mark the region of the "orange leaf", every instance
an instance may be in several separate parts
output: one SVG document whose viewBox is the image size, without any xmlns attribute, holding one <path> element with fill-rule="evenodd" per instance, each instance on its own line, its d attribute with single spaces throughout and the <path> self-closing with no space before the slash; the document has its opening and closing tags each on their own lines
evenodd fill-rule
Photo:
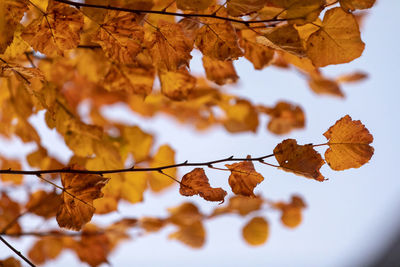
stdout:
<svg viewBox="0 0 400 267">
<path fill-rule="evenodd" d="M 368 78 L 368 74 L 363 72 L 352 72 L 354 73 L 345 74 L 340 76 L 336 78 L 336 81 L 339 83 L 352 83 L 361 81 Z"/>
<path fill-rule="evenodd" d="M 162 71 L 159 73 L 159 77 L 161 85 L 161 91 L 164 95 L 173 100 L 179 101 L 180 100 L 185 100 L 195 87 L 196 83 L 196 78 L 189 74 L 189 73 L 185 67 L 177 71 L 168 71 L 166 72 Z"/>
<path fill-rule="evenodd" d="M 276 146 L 274 150 L 275 157 L 279 164 L 281 168 L 285 171 L 290 172 L 309 178 L 314 179 L 318 181 L 324 181 L 325 179 L 319 171 L 322 165 L 325 163 L 321 156 L 310 144 L 306 145 L 298 145 L 295 139 L 286 139 L 281 143 Z"/>
<path fill-rule="evenodd" d="M 269 65 L 273 58 L 274 54 L 274 50 L 264 45 L 257 42 L 256 40 L 257 34 L 251 30 L 241 30 L 240 41 L 240 45 L 244 50 L 244 57 L 250 61 L 253 65 L 255 69 L 260 70 Z"/>
<path fill-rule="evenodd" d="M 261 217 L 254 217 L 243 227 L 242 231 L 242 235 L 246 242 L 251 245 L 254 246 L 258 246 L 263 244 L 267 241 L 269 234 L 269 226 L 268 222 L 265 218 Z"/>
<path fill-rule="evenodd" d="M 210 201 L 218 201 L 223 202 L 227 192 L 221 188 L 212 188 L 209 183 L 209 181 L 204 171 L 204 169 L 200 168 L 196 168 L 188 173 L 184 175 L 181 181 L 180 188 L 180 194 L 186 196 L 192 196 L 196 194 L 200 195 L 203 199 Z"/>
<path fill-rule="evenodd" d="M 43 14 L 38 18 L 32 21 L 25 29 L 21 37 L 26 41 L 36 50 L 48 56 L 63 55 L 64 50 L 72 49 L 78 46 L 80 39 L 80 32 L 83 27 L 83 15 L 78 10 L 67 5 L 51 1 L 48 6 L 45 14 Z"/>
<path fill-rule="evenodd" d="M 208 79 L 214 82 L 219 85 L 222 85 L 230 83 L 235 83 L 239 77 L 238 77 L 234 67 L 232 61 L 224 61 L 216 60 L 206 56 L 203 56 L 202 60 L 204 69 L 205 69 L 207 79 Z"/>
<path fill-rule="evenodd" d="M 195 11 L 207 9 L 213 2 L 213 0 L 177 0 L 176 3 L 178 8 L 182 10 L 193 10 Z"/>
<path fill-rule="evenodd" d="M 100 198 L 103 196 L 101 189 L 105 186 L 109 179 L 101 177 L 102 176 L 91 174 L 81 174 L 65 173 L 67 174 L 62 174 L 61 179 L 64 190 L 61 196 L 62 200 L 62 204 L 58 210 L 56 219 L 60 227 L 64 227 L 69 229 L 78 231 L 84 225 L 91 220 L 95 209 L 92 204 L 94 199 Z M 72 169 L 75 166 L 71 166 Z"/>
<path fill-rule="evenodd" d="M 20 207 L 19 203 L 16 202 L 9 198 L 7 194 L 3 193 L 0 193 L 0 230 L 8 234 L 17 234 L 21 232 L 21 228 L 18 222 L 19 221 L 14 221 L 20 214 Z"/>
<path fill-rule="evenodd" d="M 229 165 L 229 164 L 224 165 L 231 171 L 231 173 L 228 180 L 233 192 L 238 195 L 251 196 L 255 197 L 253 190 L 260 183 L 264 180 L 262 175 L 255 171 L 253 163 L 250 161 L 244 161 Z"/>
<path fill-rule="evenodd" d="M 60 206 L 62 203 L 62 201 L 59 195 L 54 192 L 48 192 L 41 190 L 35 191 L 37 192 L 32 193 L 26 205 L 26 209 L 30 212 L 42 217 L 46 218 L 50 218 L 51 217 L 56 216 L 57 211 Z"/>
<path fill-rule="evenodd" d="M 316 67 L 322 67 L 333 64 L 347 63 L 361 56 L 365 45 L 361 40 L 359 28 L 356 20 L 353 15 L 347 13 L 338 7 L 329 10 L 325 13 L 321 28 L 312 34 L 307 41 L 307 54 Z"/>
<path fill-rule="evenodd" d="M 144 38 L 144 28 L 136 23 L 136 14 L 111 10 L 109 10 L 104 19 L 104 21 L 100 26 L 95 36 L 92 41 L 100 44 L 106 55 L 113 60 L 126 64 L 131 64 L 135 62 L 135 57 L 142 49 L 142 45 Z"/>
<path fill-rule="evenodd" d="M 331 95 L 343 98 L 344 96 L 343 92 L 342 92 L 338 83 L 334 80 L 328 79 L 323 77 L 319 75 L 312 75 L 310 80 L 308 82 L 309 85 L 312 90 L 313 91 L 318 94 L 324 94 Z"/>
<path fill-rule="evenodd" d="M 193 248 L 200 248 L 204 245 L 205 241 L 205 230 L 203 225 L 201 221 L 198 221 L 194 223 L 189 225 L 181 226 L 178 231 L 175 232 L 170 234 L 169 237 L 171 239 L 176 239 Z"/>
<path fill-rule="evenodd" d="M 3 260 L 0 260 L 0 266 L 5 267 L 21 267 L 21 263 L 19 261 L 12 257 L 9 257 Z"/>
<path fill-rule="evenodd" d="M 329 147 L 325 153 L 325 158 L 329 166 L 334 170 L 343 170 L 351 168 L 359 168 L 370 160 L 374 152 L 374 148 L 368 144 L 373 143 L 373 137 L 366 128 L 359 120 L 355 121 L 348 115 L 347 115 L 339 120 L 324 133 L 324 135 L 328 140 Z"/>
<path fill-rule="evenodd" d="M 362 9 L 366 9 L 370 8 L 374 5 L 375 1 L 376 0 L 341 0 L 339 1 L 341 6 L 346 12 Z"/>
<path fill-rule="evenodd" d="M 38 264 L 42 264 L 46 262 L 48 260 L 56 259 L 60 254 L 65 247 L 63 243 L 63 239 L 60 237 L 54 236 L 56 237 L 50 236 L 45 236 L 40 239 L 36 241 L 32 247 L 30 249 L 28 253 L 29 258 L 35 263 Z"/>
<path fill-rule="evenodd" d="M 255 12 L 259 10 L 265 6 L 267 2 L 267 0 L 229 0 L 231 1 L 227 1 L 227 11 L 229 15 L 234 16 L 241 16 L 249 14 Z"/>
<path fill-rule="evenodd" d="M 276 208 L 282 211 L 281 218 L 282 223 L 286 226 L 290 228 L 294 228 L 296 227 L 301 223 L 302 219 L 302 211 L 306 206 L 301 197 L 297 196 L 292 196 L 291 201 L 290 203 L 279 202 L 274 204 L 274 208 Z"/>
<path fill-rule="evenodd" d="M 258 210 L 262 207 L 263 201 L 260 197 L 247 197 L 245 196 L 237 195 L 230 198 L 228 206 L 222 207 L 218 207 L 213 211 L 212 216 L 217 216 L 222 214 L 231 213 L 238 213 L 242 216 L 245 216 L 250 213 Z"/>
<path fill-rule="evenodd" d="M 157 30 L 153 34 L 151 38 L 149 46 L 155 67 L 161 70 L 166 71 L 177 71 L 181 67 L 189 66 L 189 62 L 192 57 L 191 57 L 190 53 L 193 48 L 193 43 L 184 33 L 182 26 L 179 24 L 175 24 L 164 21 L 160 21 Z"/>
<path fill-rule="evenodd" d="M 259 123 L 257 110 L 255 108 L 249 101 L 242 99 L 236 99 L 232 102 L 226 103 L 221 103 L 221 107 L 226 113 L 226 118 L 223 122 L 225 129 L 232 133 L 248 131 L 256 132 Z"/>
</svg>

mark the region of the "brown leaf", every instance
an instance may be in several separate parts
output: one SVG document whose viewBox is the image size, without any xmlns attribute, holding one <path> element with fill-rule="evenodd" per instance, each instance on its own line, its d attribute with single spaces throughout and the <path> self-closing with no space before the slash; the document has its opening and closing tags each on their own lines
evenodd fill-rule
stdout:
<svg viewBox="0 0 400 267">
<path fill-rule="evenodd" d="M 144 38 L 144 32 L 143 27 L 137 24 L 136 19 L 137 15 L 132 13 L 108 10 L 103 22 L 97 31 L 92 41 L 100 44 L 106 55 L 113 60 L 126 64 L 131 64 L 135 62 L 136 55 L 141 51 Z"/>
<path fill-rule="evenodd" d="M 79 231 L 83 225 L 90 221 L 95 210 L 93 206 L 93 200 L 102 197 L 101 189 L 105 186 L 109 179 L 101 177 L 102 176 L 91 174 L 83 174 L 65 173 L 67 174 L 62 174 L 61 179 L 64 190 L 61 196 L 62 200 L 62 204 L 57 213 L 56 219 L 60 227 L 64 227 L 73 230 Z M 76 166 L 72 166 L 69 168 L 73 168 Z"/>
<path fill-rule="evenodd" d="M 342 8 L 347 12 L 353 11 L 355 10 L 366 9 L 370 8 L 374 5 L 375 1 L 376 0 L 341 0 L 339 1 Z"/>
<path fill-rule="evenodd" d="M 350 116 L 347 115 L 339 120 L 324 133 L 324 135 L 328 140 L 329 147 L 325 153 L 325 158 L 329 166 L 334 170 L 343 170 L 351 168 L 359 168 L 370 160 L 374 152 L 374 148 L 368 144 L 373 143 L 373 137 L 365 126 L 358 120 L 352 120 Z"/>
<path fill-rule="evenodd" d="M 260 197 L 249 197 L 238 195 L 231 197 L 227 206 L 223 207 L 218 207 L 213 211 L 212 216 L 217 216 L 222 214 L 231 213 L 238 213 L 242 216 L 245 216 L 254 211 L 258 210 L 262 207 L 263 201 Z"/>
<path fill-rule="evenodd" d="M 308 82 L 309 85 L 312 90 L 313 91 L 318 94 L 323 94 L 336 96 L 341 98 L 345 97 L 338 83 L 334 80 L 328 79 L 323 77 L 319 75 L 312 75 L 310 80 Z"/>
<path fill-rule="evenodd" d="M 78 46 L 80 39 L 80 32 L 83 27 L 83 15 L 78 10 L 67 5 L 51 1 L 47 8 L 47 11 L 38 18 L 32 21 L 25 29 L 21 37 L 26 41 L 36 50 L 48 56 L 63 55 L 64 50 L 72 49 Z"/>
<path fill-rule="evenodd" d="M 3 267 L 21 267 L 21 263 L 19 261 L 12 257 L 9 257 L 3 260 L 0 260 L 0 266 Z"/>
<path fill-rule="evenodd" d="M 50 218 L 56 215 L 58 208 L 62 205 L 62 201 L 59 194 L 58 194 L 54 192 L 48 192 L 41 190 L 39 190 L 31 194 L 29 200 L 26 205 L 26 209 L 30 211 L 30 212 L 42 217 L 46 218 Z"/>
<path fill-rule="evenodd" d="M 241 30 L 240 39 L 240 45 L 244 50 L 244 57 L 250 61 L 253 65 L 255 69 L 260 70 L 269 65 L 272 61 L 274 54 L 274 50 L 264 45 L 257 42 L 256 40 L 257 34 L 251 30 L 247 30 L 243 29 L 245 30 Z"/>
<path fill-rule="evenodd" d="M 319 181 L 324 181 L 325 179 L 319 171 L 322 165 L 325 163 L 321 156 L 310 144 L 306 145 L 298 145 L 295 139 L 286 139 L 275 147 L 274 152 L 275 157 L 279 164 L 282 170 L 289 172 Z"/>
<path fill-rule="evenodd" d="M 168 237 L 171 239 L 176 239 L 193 248 L 200 248 L 204 245 L 205 241 L 205 230 L 203 225 L 201 221 L 197 221 L 192 224 L 179 227 L 179 230 L 175 232 L 170 234 Z"/>
<path fill-rule="evenodd" d="M 178 8 L 182 10 L 193 10 L 195 11 L 207 9 L 213 2 L 213 0 L 177 0 L 176 3 Z"/>
<path fill-rule="evenodd" d="M 192 203 L 188 202 L 186 202 L 176 207 L 168 208 L 168 211 L 170 214 L 168 221 L 178 226 L 184 226 L 191 225 L 198 221 L 200 221 L 203 219 L 203 215 L 202 215 L 197 207 L 197 206 Z"/>
<path fill-rule="evenodd" d="M 267 0 L 229 0 L 231 1 L 227 1 L 227 10 L 228 14 L 235 17 L 239 16 L 243 16 L 257 11 L 264 7 L 265 6 L 267 2 Z"/>
<path fill-rule="evenodd" d="M 242 231 L 242 235 L 246 242 L 251 245 L 254 246 L 258 246 L 263 244 L 267 241 L 269 234 L 269 226 L 268 222 L 265 218 L 261 217 L 254 217 L 243 227 Z"/>
<path fill-rule="evenodd" d="M 15 221 L 19 216 L 21 211 L 19 203 L 14 201 L 10 198 L 9 198 L 7 194 L 3 193 L 0 193 L 0 232 L 4 232 L 8 234 L 17 234 L 21 232 L 21 228 L 18 222 L 19 221 Z"/>
<path fill-rule="evenodd" d="M 227 192 L 221 188 L 212 188 L 209 183 L 209 181 L 205 173 L 203 168 L 196 168 L 188 173 L 184 175 L 181 181 L 180 188 L 180 194 L 186 196 L 192 196 L 197 194 L 206 200 L 211 201 L 218 201 L 223 202 Z"/>
<path fill-rule="evenodd" d="M 177 71 L 160 72 L 159 77 L 161 85 L 161 91 L 164 95 L 173 100 L 178 101 L 187 99 L 188 95 L 194 90 L 196 83 L 196 78 L 189 73 L 186 68 L 183 68 Z"/>
<path fill-rule="evenodd" d="M 250 161 L 244 161 L 229 165 L 229 164 L 224 165 L 231 171 L 228 182 L 231 187 L 233 192 L 238 195 L 251 196 L 255 197 L 253 190 L 260 183 L 264 180 L 262 175 L 255 171 L 253 163 Z"/>
<path fill-rule="evenodd" d="M 342 75 L 341 75 L 335 79 L 339 83 L 354 83 L 362 81 L 368 78 L 368 74 L 363 72 L 355 72 Z"/>
<path fill-rule="evenodd" d="M 232 61 L 224 61 L 216 60 L 206 56 L 203 56 L 202 60 L 204 69 L 205 69 L 207 79 L 208 79 L 214 82 L 219 85 L 229 84 L 232 83 L 236 83 L 236 82 L 239 77 L 238 77 L 234 67 Z"/>
<path fill-rule="evenodd" d="M 282 211 L 281 218 L 281 222 L 286 226 L 290 228 L 294 228 L 298 226 L 302 221 L 302 211 L 306 206 L 301 197 L 297 196 L 292 196 L 291 201 L 290 203 L 279 202 L 274 204 L 273 207 L 278 209 Z"/>
<path fill-rule="evenodd" d="M 29 258 L 35 263 L 38 264 L 44 264 L 46 261 L 56 259 L 60 254 L 65 247 L 63 240 L 61 237 L 53 236 L 45 236 L 36 241 L 30 249 L 28 253 Z"/>
</svg>

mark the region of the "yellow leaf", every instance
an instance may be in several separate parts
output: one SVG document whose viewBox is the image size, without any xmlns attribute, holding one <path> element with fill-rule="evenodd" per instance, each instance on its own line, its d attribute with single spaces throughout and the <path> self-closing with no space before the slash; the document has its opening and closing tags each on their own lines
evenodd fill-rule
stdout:
<svg viewBox="0 0 400 267">
<path fill-rule="evenodd" d="M 210 201 L 218 201 L 223 202 L 226 195 L 226 191 L 221 188 L 213 188 L 210 186 L 208 178 L 202 168 L 195 168 L 190 172 L 184 175 L 181 181 L 180 186 L 180 194 L 186 196 L 192 196 L 196 194 L 200 195 L 203 199 Z"/>
<path fill-rule="evenodd" d="M 146 160 L 149 156 L 150 150 L 153 144 L 153 136 L 147 133 L 142 130 L 137 126 L 124 126 L 120 128 L 121 136 L 124 141 L 123 148 L 125 152 L 120 154 L 132 153 L 134 159 L 136 163 Z"/>
<path fill-rule="evenodd" d="M 223 85 L 229 83 L 235 83 L 239 77 L 237 75 L 234 67 L 232 61 L 222 61 L 213 59 L 207 56 L 203 56 L 202 60 L 203 62 L 203 66 L 205 70 L 207 79 L 208 79 L 214 82 L 219 85 Z"/>
<path fill-rule="evenodd" d="M 251 245 L 254 246 L 258 246 L 263 244 L 267 241 L 269 234 L 269 226 L 268 222 L 265 218 L 261 217 L 254 217 L 243 227 L 242 231 L 242 235 L 246 242 Z"/>
<path fill-rule="evenodd" d="M 322 165 L 325 163 L 321 156 L 310 144 L 306 145 L 298 145 L 295 139 L 286 139 L 275 147 L 274 152 L 275 157 L 279 164 L 282 170 L 289 172 L 319 181 L 324 181 L 325 179 L 319 171 Z"/>
<path fill-rule="evenodd" d="M 322 10 L 323 10 L 325 2 L 324 0 L 267 0 L 271 3 L 277 7 L 283 8 L 283 11 L 279 14 L 278 18 L 291 19 L 298 19 L 297 22 L 311 22 L 315 20 L 319 15 Z"/>
<path fill-rule="evenodd" d="M 316 67 L 322 67 L 333 64 L 347 63 L 361 56 L 365 45 L 361 40 L 359 28 L 356 20 L 352 14 L 348 14 L 340 8 L 333 8 L 326 12 L 320 29 L 312 34 L 307 41 L 307 54 Z"/>
<path fill-rule="evenodd" d="M 132 13 L 109 10 L 104 19 L 104 22 L 101 24 L 92 41 L 100 44 L 106 55 L 108 57 L 115 61 L 126 64 L 131 64 L 135 62 L 135 57 L 142 49 L 142 45 L 144 38 L 144 34 L 143 27 L 136 23 L 136 19 L 137 15 Z"/>
<path fill-rule="evenodd" d="M 366 128 L 359 120 L 355 121 L 348 115 L 340 119 L 323 134 L 328 140 L 329 147 L 325 153 L 325 159 L 330 167 L 334 170 L 343 170 L 351 168 L 359 168 L 370 160 L 374 152 L 374 148 L 368 144 L 373 143 L 373 137 Z"/>
<path fill-rule="evenodd" d="M 230 132 L 234 133 L 238 132 L 249 131 L 256 132 L 259 122 L 258 118 L 258 114 L 256 110 L 249 101 L 242 99 L 236 99 L 233 103 L 225 104 L 226 103 L 221 104 L 221 108 L 226 112 L 226 118 L 223 122 L 224 127 Z"/>
<path fill-rule="evenodd" d="M 163 166 L 175 164 L 175 152 L 170 146 L 166 145 L 161 145 L 156 154 L 153 158 L 149 166 L 153 168 Z M 149 185 L 153 192 L 158 192 L 171 186 L 175 181 L 163 174 L 156 172 L 151 172 L 148 177 Z M 170 168 L 162 171 L 164 173 L 175 178 L 176 176 L 176 168 Z"/>
<path fill-rule="evenodd" d="M 176 3 L 178 8 L 182 10 L 193 10 L 195 11 L 207 9 L 213 2 L 213 0 L 177 0 Z"/>
<path fill-rule="evenodd" d="M 175 24 L 164 21 L 160 21 L 157 29 L 151 37 L 151 41 L 149 41 L 148 47 L 150 47 L 151 55 L 153 59 L 154 66 L 160 70 L 165 71 L 176 71 L 182 67 L 189 66 L 189 62 L 192 57 L 191 57 L 190 53 L 193 48 L 193 43 L 184 33 L 182 26 L 179 24 Z"/>
<path fill-rule="evenodd" d="M 67 5 L 51 1 L 47 9 L 47 11 L 38 18 L 32 21 L 25 29 L 21 37 L 26 41 L 36 50 L 48 56 L 63 55 L 64 50 L 72 49 L 78 46 L 80 38 L 80 32 L 83 27 L 83 15 L 78 10 Z"/>
<path fill-rule="evenodd" d="M 88 174 L 83 174 L 65 173 L 67 174 L 62 174 L 61 179 L 64 190 L 61 196 L 62 200 L 62 204 L 57 213 L 56 219 L 60 227 L 62 227 L 77 231 L 81 229 L 83 225 L 90 221 L 96 208 L 92 206 L 94 199 L 101 198 L 103 194 L 101 190 L 109 180 L 98 175 Z M 70 167 L 74 169 L 74 166 Z"/>
<path fill-rule="evenodd" d="M 2 182 L 7 182 L 11 183 L 15 185 L 21 185 L 23 181 L 23 175 L 19 174 L 1 174 L 0 177 Z M 5 158 L 1 157 L 0 158 L 1 162 L 0 167 L 2 169 L 21 170 L 21 164 L 19 160 L 9 160 Z"/>
<path fill-rule="evenodd" d="M 124 174 L 124 178 L 123 182 L 121 186 L 121 198 L 125 199 L 131 203 L 135 203 L 143 201 L 143 194 L 147 186 L 147 177 L 146 173 L 142 172 L 130 172 Z"/>
<path fill-rule="evenodd" d="M 190 93 L 194 90 L 196 83 L 196 78 L 189 74 L 189 73 L 184 67 L 180 70 L 176 71 L 160 72 L 159 77 L 161 85 L 161 90 L 162 94 L 173 100 L 177 101 L 186 99 Z"/>
<path fill-rule="evenodd" d="M 264 180 L 262 175 L 255 171 L 253 163 L 250 161 L 244 161 L 229 165 L 229 164 L 224 165 L 231 171 L 228 182 L 231 187 L 233 192 L 238 195 L 247 196 L 251 196 L 255 197 L 253 190 L 260 183 Z"/>
<path fill-rule="evenodd" d="M 30 47 L 23 39 L 21 36 L 23 29 L 22 25 L 18 25 L 14 33 L 14 37 L 12 41 L 5 51 L 3 55 L 7 58 L 14 59 L 21 55 L 29 49 Z"/>
<path fill-rule="evenodd" d="M 341 6 L 346 12 L 362 9 L 366 9 L 370 8 L 374 5 L 375 1 L 376 0 L 341 0 L 339 1 Z"/>
<path fill-rule="evenodd" d="M 227 2 L 227 10 L 228 14 L 235 17 L 239 16 L 243 16 L 257 11 L 264 7 L 266 4 L 268 0 L 230 0 L 228 1 Z"/>
<path fill-rule="evenodd" d="M 24 15 L 24 12 L 28 10 L 27 4 L 27 0 L 2 0 L 0 4 L 0 54 L 2 54 L 12 42 L 14 37 L 14 32 L 19 24 L 20 21 Z"/>
</svg>

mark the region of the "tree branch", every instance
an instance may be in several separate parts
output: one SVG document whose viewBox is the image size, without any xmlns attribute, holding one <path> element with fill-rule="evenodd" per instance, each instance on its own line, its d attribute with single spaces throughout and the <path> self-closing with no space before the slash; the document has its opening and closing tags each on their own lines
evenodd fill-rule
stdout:
<svg viewBox="0 0 400 267">
<path fill-rule="evenodd" d="M 262 20 L 242 20 L 226 17 L 219 16 L 215 14 L 208 14 L 186 13 L 181 13 L 164 11 L 150 10 L 133 9 L 118 7 L 107 5 L 108 6 L 76 2 L 67 0 L 53 0 L 56 2 L 67 4 L 74 6 L 77 8 L 84 7 L 111 10 L 121 11 L 138 14 L 155 14 L 169 16 L 186 17 L 195 17 L 212 18 L 220 20 L 228 21 L 247 25 L 255 23 L 266 23 L 286 21 L 299 19 L 300 18 L 280 19 L 276 18 L 272 19 Z"/>
<path fill-rule="evenodd" d="M 8 247 L 16 254 L 28 264 L 33 267 L 36 267 L 31 261 L 24 256 L 21 252 L 16 249 L 9 243 L 0 235 L 0 241 L 2 242 Z"/>
</svg>

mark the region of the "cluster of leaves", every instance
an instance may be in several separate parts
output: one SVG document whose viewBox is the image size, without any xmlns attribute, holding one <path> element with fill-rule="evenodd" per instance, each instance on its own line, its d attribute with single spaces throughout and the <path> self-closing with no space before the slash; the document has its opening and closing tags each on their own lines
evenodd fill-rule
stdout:
<svg viewBox="0 0 400 267">
<path fill-rule="evenodd" d="M 24 142 L 36 144 L 36 149 L 25 158 L 27 162 L 1 157 L 1 187 L 24 186 L 24 175 L 35 175 L 43 182 L 38 191 L 27 193 L 29 200 L 26 204 L 13 200 L 4 190 L 0 204 L 0 235 L 23 236 L 30 231 L 22 228 L 18 221 L 26 214 L 35 214 L 46 220 L 55 217 L 60 227 L 80 231 L 76 236 L 57 230 L 35 235 L 41 236 L 28 255 L 36 263 L 55 258 L 65 248 L 76 252 L 79 258 L 93 266 L 107 261 L 107 256 L 121 240 L 128 238 L 128 230 L 136 227 L 148 232 L 156 231 L 168 224 L 175 224 L 179 230 L 169 236 L 193 247 L 202 247 L 206 235 L 201 221 L 224 214 L 237 213 L 243 215 L 260 210 L 263 203 L 282 212 L 282 221 L 286 226 L 295 227 L 300 223 L 304 202 L 297 196 L 289 203 L 267 201 L 254 193 L 255 187 L 265 179 L 255 169 L 253 162 L 265 164 L 319 181 L 326 180 L 319 170 L 326 161 L 333 170 L 357 168 L 368 162 L 373 153 L 372 136 L 360 121 L 354 121 L 348 115 L 337 121 L 324 135 L 328 140 L 324 159 L 314 148 L 321 145 L 298 145 L 295 139 L 288 139 L 277 145 L 272 154 L 263 157 L 242 159 L 230 158 L 202 163 L 174 163 L 175 152 L 168 144 L 154 148 L 154 137 L 137 126 L 116 123 L 102 116 L 101 108 L 116 103 L 123 103 L 134 112 L 149 118 L 161 112 L 201 130 L 221 124 L 230 133 L 257 131 L 261 114 L 269 117 L 268 130 L 275 134 L 284 134 L 305 126 L 305 114 L 300 106 L 282 101 L 273 106 L 258 104 L 226 92 L 218 86 L 236 82 L 239 78 L 232 62 L 242 57 L 251 62 L 257 71 L 270 65 L 287 68 L 293 66 L 305 75 L 312 90 L 317 93 L 344 96 L 339 84 L 362 80 L 367 75 L 357 72 L 332 79 L 324 76 L 320 68 L 334 64 L 346 63 L 360 57 L 364 48 L 359 29 L 360 16 L 353 11 L 372 7 L 374 0 L 230 0 L 223 3 L 212 0 L 191 1 L 187 0 L 165 1 L 119 0 L 115 1 L 89 0 L 76 2 L 65 0 L 4 0 L 0 4 L 0 134 L 6 138 L 17 136 Z M 230 171 L 229 184 L 235 196 L 230 198 L 227 206 L 216 208 L 209 217 L 201 213 L 193 204 L 187 203 L 171 210 L 168 218 L 125 219 L 106 227 L 88 224 L 94 213 L 104 214 L 116 211 L 121 200 L 132 203 L 141 202 L 146 188 L 158 193 L 178 182 L 182 196 L 198 195 L 206 200 L 223 202 L 227 194 L 224 189 L 212 187 L 202 167 Z M 46 125 L 60 134 L 73 154 L 68 162 L 61 162 L 49 154 L 28 118 L 44 110 Z M 254 216 L 243 229 L 243 236 L 250 245 L 264 244 L 268 236 L 268 222 L 261 216 Z M 201 52 L 205 77 L 195 77 L 189 68 L 193 49 Z M 177 168 L 185 166 L 197 167 L 178 180 Z M 79 114 L 79 106 L 88 102 L 88 115 Z M 225 169 L 214 167 L 215 163 L 232 162 Z M 25 163 L 37 171 L 20 171 Z M 279 165 L 263 161 L 274 156 Z M 49 185 L 62 191 L 49 191 Z"/>
</svg>

